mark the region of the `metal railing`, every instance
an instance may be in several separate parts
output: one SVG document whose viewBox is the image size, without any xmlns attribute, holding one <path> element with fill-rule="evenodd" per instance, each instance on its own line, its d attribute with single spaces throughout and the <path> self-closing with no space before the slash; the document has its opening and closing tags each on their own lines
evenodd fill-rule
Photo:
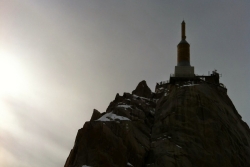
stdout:
<svg viewBox="0 0 250 167">
<path fill-rule="evenodd" d="M 195 77 L 197 75 L 193 74 L 177 74 L 179 75 L 174 74 L 170 74 L 171 77 Z"/>
</svg>

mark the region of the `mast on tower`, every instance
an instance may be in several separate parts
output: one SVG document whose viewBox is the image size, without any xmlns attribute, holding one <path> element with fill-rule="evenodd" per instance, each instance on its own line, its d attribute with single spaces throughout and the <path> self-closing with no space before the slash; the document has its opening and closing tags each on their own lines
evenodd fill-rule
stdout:
<svg viewBox="0 0 250 167">
<path fill-rule="evenodd" d="M 186 39 L 185 32 L 185 23 L 183 19 L 182 26 L 182 40 L 185 40 Z"/>
<path fill-rule="evenodd" d="M 175 66 L 175 76 L 182 77 L 193 77 L 194 75 L 194 66 L 193 68 L 190 64 L 190 46 L 188 42 L 186 40 L 185 23 L 184 19 L 183 22 L 181 24 L 181 40 L 179 44 L 177 46 L 177 66 Z"/>
<path fill-rule="evenodd" d="M 190 46 L 188 42 L 186 41 L 185 28 L 185 23 L 184 20 L 181 24 L 181 28 L 182 36 L 180 43 L 177 46 L 178 50 L 177 48 L 177 66 L 190 66 Z"/>
</svg>

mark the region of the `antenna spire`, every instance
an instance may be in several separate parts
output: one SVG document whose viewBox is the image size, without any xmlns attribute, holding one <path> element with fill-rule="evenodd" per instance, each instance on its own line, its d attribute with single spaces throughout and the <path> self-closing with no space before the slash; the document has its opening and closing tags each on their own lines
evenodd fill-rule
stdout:
<svg viewBox="0 0 250 167">
<path fill-rule="evenodd" d="M 182 40 L 185 40 L 186 39 L 185 32 L 185 23 L 183 19 L 182 26 Z"/>
</svg>

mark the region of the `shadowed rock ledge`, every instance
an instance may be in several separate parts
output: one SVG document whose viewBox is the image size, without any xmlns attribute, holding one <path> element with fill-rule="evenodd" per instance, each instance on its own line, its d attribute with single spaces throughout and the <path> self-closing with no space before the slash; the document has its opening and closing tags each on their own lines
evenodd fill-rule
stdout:
<svg viewBox="0 0 250 167">
<path fill-rule="evenodd" d="M 74 146 L 65 164 L 65 167 L 82 167 L 86 166 L 97 167 L 199 167 L 220 167 L 224 166 L 229 167 L 250 167 L 250 131 L 248 126 L 241 118 L 227 94 L 219 89 L 215 86 L 204 82 L 196 84 L 189 83 L 175 84 L 170 84 L 166 87 L 157 85 L 156 93 L 152 92 L 147 85 L 145 81 L 141 81 L 132 93 L 125 93 L 121 96 L 117 94 L 114 101 L 111 102 L 104 114 L 95 109 L 90 121 L 85 123 L 83 128 L 79 129 Z"/>
</svg>

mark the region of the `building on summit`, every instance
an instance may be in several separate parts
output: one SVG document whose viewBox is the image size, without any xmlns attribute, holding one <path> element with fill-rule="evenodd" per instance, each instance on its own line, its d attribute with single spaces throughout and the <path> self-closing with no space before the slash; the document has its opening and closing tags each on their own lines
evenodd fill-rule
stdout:
<svg viewBox="0 0 250 167">
<path fill-rule="evenodd" d="M 185 30 L 185 23 L 183 20 L 182 25 L 182 38 L 180 42 L 177 46 L 177 66 L 175 66 L 175 77 L 194 77 L 194 67 L 190 65 L 190 46 L 188 42 L 186 41 Z"/>
<path fill-rule="evenodd" d="M 219 79 L 221 75 L 217 72 L 217 70 L 212 71 L 212 74 L 205 76 L 207 75 L 196 75 L 194 72 L 194 67 L 190 65 L 190 44 L 186 41 L 185 24 L 184 20 L 181 24 L 181 40 L 179 44 L 177 46 L 177 64 L 175 67 L 175 73 L 170 75 L 170 80 L 166 82 L 161 82 L 160 85 L 165 84 L 182 84 L 186 82 L 191 82 L 201 84 L 199 83 L 205 82 L 209 84 L 212 84 L 221 88 L 226 92 L 227 92 L 227 90 L 225 86 L 221 83 L 220 83 Z"/>
</svg>

